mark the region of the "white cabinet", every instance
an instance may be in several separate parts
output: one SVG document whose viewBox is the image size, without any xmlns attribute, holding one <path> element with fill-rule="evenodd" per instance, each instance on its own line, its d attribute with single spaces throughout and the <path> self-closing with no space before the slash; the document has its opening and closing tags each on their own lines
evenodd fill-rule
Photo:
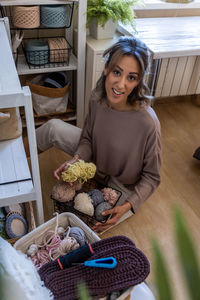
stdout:
<svg viewBox="0 0 200 300">
<path fill-rule="evenodd" d="M 29 68 L 23 55 L 19 57 L 17 69 L 19 75 L 23 75 L 43 73 L 49 72 L 64 71 L 76 71 L 76 82 L 73 82 L 73 85 L 76 86 L 76 92 L 73 94 L 76 94 L 76 113 L 73 119 L 75 119 L 78 127 L 82 127 L 84 119 L 84 105 L 85 73 L 85 59 L 86 37 L 86 16 L 87 0 L 71 0 L 67 1 L 63 0 L 31 0 L 33 1 L 25 0 L 0 0 L 0 4 L 2 7 L 6 6 L 27 5 L 40 5 L 47 4 L 51 5 L 56 4 L 70 4 L 75 3 L 77 6 L 77 10 L 75 10 L 77 13 L 77 39 L 76 43 L 77 47 L 77 55 L 71 54 L 70 57 L 69 65 L 61 67 L 31 69 Z M 67 38 L 72 45 L 73 39 L 72 40 L 73 25 L 72 21 L 72 27 L 68 30 L 66 30 L 66 34 Z"/>
<path fill-rule="evenodd" d="M 39 225 L 44 222 L 42 199 L 41 192 L 40 179 L 35 132 L 31 95 L 28 87 L 21 87 L 10 47 L 8 18 L 0 19 L 0 44 L 4 46 L 0 46 L 0 108 L 20 107 L 24 107 L 27 124 L 27 129 L 30 153 L 32 176 L 30 173 L 28 164 L 23 145 L 22 137 L 5 141 L 0 141 L 0 207 L 16 203 L 26 202 L 35 200 L 36 204 L 38 221 Z"/>
<path fill-rule="evenodd" d="M 96 40 L 89 36 L 87 38 L 87 44 L 86 65 L 86 75 L 85 96 L 85 115 L 87 114 L 88 110 L 88 105 L 91 92 L 100 76 L 103 70 L 105 62 L 102 56 L 104 51 L 113 44 L 117 41 L 120 35 L 117 32 L 113 38 L 114 39 Z"/>
</svg>

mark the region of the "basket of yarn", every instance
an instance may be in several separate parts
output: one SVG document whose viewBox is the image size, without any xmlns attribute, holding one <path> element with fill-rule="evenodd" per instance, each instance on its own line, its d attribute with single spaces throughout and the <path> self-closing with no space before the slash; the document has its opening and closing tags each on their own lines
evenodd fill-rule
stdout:
<svg viewBox="0 0 200 300">
<path fill-rule="evenodd" d="M 102 212 L 106 210 L 110 209 L 116 205 L 121 196 L 121 192 L 112 188 L 108 187 L 103 187 L 93 180 L 90 180 L 84 184 L 80 185 L 77 180 L 73 186 L 72 186 L 65 182 L 59 182 L 54 185 L 52 190 L 51 197 L 54 203 L 54 210 L 59 213 L 66 212 L 71 212 L 76 215 L 90 227 L 94 226 L 95 222 L 105 222 L 110 216 L 102 216 Z"/>
<path fill-rule="evenodd" d="M 99 184 L 93 179 L 95 175 L 96 170 L 96 166 L 92 163 L 88 163 L 82 160 L 78 160 L 78 161 L 70 165 L 66 170 L 61 173 L 61 177 L 63 181 L 58 182 L 54 185 L 52 189 L 51 196 L 54 202 L 54 210 L 59 213 L 68 211 L 73 213 L 86 223 L 89 227 L 93 227 L 96 222 L 105 222 L 110 216 L 103 216 L 102 212 L 110 209 L 116 205 L 121 196 L 121 192 L 113 188 L 109 187 L 105 187 Z"/>
<path fill-rule="evenodd" d="M 29 256 L 35 265 L 38 270 L 45 264 L 51 261 L 55 261 L 60 257 L 89 243 L 92 243 L 99 240 L 99 238 L 86 224 L 81 221 L 78 217 L 71 213 L 66 212 L 61 214 L 56 214 L 56 217 L 39 226 L 29 233 L 18 240 L 14 245 L 16 249 L 21 251 Z"/>
</svg>

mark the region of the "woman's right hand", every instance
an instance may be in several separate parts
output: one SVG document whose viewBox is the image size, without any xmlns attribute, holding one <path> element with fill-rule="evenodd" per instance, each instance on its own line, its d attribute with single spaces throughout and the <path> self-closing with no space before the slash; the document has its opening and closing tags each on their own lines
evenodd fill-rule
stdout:
<svg viewBox="0 0 200 300">
<path fill-rule="evenodd" d="M 61 173 L 66 170 L 67 170 L 70 165 L 75 163 L 80 159 L 79 155 L 75 155 L 71 160 L 65 162 L 58 168 L 54 171 L 54 177 L 58 180 L 60 179 L 60 175 L 59 177 L 60 173 Z"/>
</svg>

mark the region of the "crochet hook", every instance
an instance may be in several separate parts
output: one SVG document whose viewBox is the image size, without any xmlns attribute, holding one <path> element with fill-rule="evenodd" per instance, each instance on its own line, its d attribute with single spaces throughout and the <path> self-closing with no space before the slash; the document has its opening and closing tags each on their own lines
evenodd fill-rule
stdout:
<svg viewBox="0 0 200 300">
<path fill-rule="evenodd" d="M 116 267 L 117 263 L 116 259 L 113 257 L 105 257 L 107 258 L 102 258 L 93 260 L 89 260 L 84 262 L 83 265 L 88 267 L 92 267 L 107 268 L 112 269 Z"/>
</svg>

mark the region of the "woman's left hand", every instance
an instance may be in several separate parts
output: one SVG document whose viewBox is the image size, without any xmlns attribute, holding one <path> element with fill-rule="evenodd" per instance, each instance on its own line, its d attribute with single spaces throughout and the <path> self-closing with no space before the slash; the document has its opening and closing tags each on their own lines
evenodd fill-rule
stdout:
<svg viewBox="0 0 200 300">
<path fill-rule="evenodd" d="M 120 206 L 117 206 L 109 210 L 102 212 L 102 215 L 105 216 L 111 215 L 111 219 L 110 217 L 105 223 L 98 222 L 91 228 L 95 231 L 99 233 L 100 233 L 105 230 L 114 225 L 118 222 L 123 215 L 131 209 L 131 204 L 128 202 L 126 202 Z"/>
</svg>

